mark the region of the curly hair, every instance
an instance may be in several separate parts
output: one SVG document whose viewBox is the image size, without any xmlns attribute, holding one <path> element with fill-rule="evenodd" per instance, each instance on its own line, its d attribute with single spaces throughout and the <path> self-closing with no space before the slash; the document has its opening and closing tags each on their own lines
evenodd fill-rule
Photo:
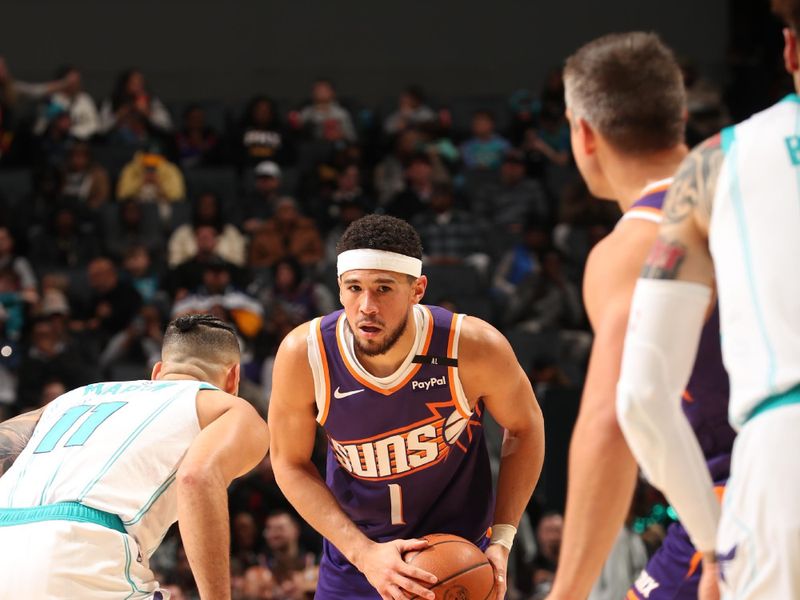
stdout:
<svg viewBox="0 0 800 600">
<path fill-rule="evenodd" d="M 337 254 L 356 249 L 373 249 L 393 252 L 420 259 L 422 258 L 422 246 L 420 238 L 415 229 L 405 221 L 391 216 L 371 214 L 352 222 L 345 231 L 337 244 Z"/>
</svg>

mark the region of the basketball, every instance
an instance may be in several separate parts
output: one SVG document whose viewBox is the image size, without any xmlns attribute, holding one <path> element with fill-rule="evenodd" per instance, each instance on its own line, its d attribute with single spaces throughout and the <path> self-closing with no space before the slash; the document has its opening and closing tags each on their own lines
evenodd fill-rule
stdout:
<svg viewBox="0 0 800 600">
<path fill-rule="evenodd" d="M 407 552 L 403 558 L 406 562 L 429 572 L 438 578 L 438 582 L 430 588 L 436 595 L 436 600 L 489 600 L 494 592 L 494 573 L 491 565 L 483 552 L 476 546 L 467 540 L 456 535 L 444 534 L 430 534 L 421 538 L 429 541 L 429 546 L 421 551 Z M 420 597 L 415 595 L 411 599 L 417 599 Z"/>
</svg>

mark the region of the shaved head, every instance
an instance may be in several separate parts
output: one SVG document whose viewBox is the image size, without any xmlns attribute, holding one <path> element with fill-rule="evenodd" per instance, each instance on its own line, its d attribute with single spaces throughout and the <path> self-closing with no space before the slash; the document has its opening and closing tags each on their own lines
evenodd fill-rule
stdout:
<svg viewBox="0 0 800 600">
<path fill-rule="evenodd" d="M 162 351 L 163 372 L 177 373 L 185 372 L 187 366 L 202 371 L 206 376 L 206 380 L 212 383 L 216 381 L 240 361 L 240 350 L 237 337 L 233 328 L 222 320 L 207 314 L 181 316 L 169 324 L 164 336 Z"/>
</svg>

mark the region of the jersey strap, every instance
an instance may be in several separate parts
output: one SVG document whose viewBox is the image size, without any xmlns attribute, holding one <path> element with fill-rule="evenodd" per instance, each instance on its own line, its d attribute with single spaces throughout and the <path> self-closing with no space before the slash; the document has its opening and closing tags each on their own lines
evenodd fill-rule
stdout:
<svg viewBox="0 0 800 600">
<path fill-rule="evenodd" d="M 33 507 L 17 508 L 0 508 L 0 527 L 18 525 L 46 521 L 70 521 L 92 523 L 103 526 L 121 533 L 127 533 L 120 518 L 116 515 L 93 508 L 77 502 L 71 501 Z"/>
</svg>

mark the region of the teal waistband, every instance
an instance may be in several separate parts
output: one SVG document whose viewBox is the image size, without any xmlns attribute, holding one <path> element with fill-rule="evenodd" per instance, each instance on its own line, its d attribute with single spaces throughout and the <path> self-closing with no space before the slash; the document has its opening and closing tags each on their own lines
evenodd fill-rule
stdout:
<svg viewBox="0 0 800 600">
<path fill-rule="evenodd" d="M 778 395 L 770 396 L 758 405 L 750 414 L 747 420 L 748 422 L 760 414 L 779 407 L 795 404 L 800 404 L 800 384 L 791 389 Z"/>
<path fill-rule="evenodd" d="M 116 515 L 109 513 L 75 502 L 62 502 L 53 504 L 34 507 L 16 508 L 0 508 L 0 527 L 18 525 L 46 521 L 56 521 L 61 520 L 94 523 L 122 533 L 126 531 L 120 518 Z"/>
</svg>

